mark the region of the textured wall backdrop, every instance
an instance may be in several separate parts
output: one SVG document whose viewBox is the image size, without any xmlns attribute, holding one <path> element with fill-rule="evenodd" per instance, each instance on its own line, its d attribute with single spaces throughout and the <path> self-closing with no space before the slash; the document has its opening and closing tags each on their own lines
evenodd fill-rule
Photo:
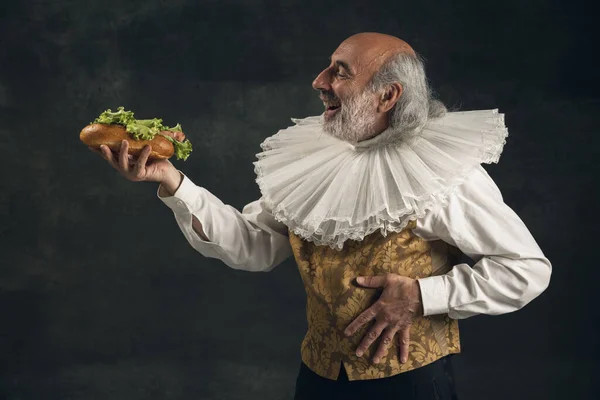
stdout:
<svg viewBox="0 0 600 400">
<path fill-rule="evenodd" d="M 574 2 L 505 0 L 501 2 L 381 1 L 347 2 L 247 0 L 243 1 L 141 0 L 122 1 L 28 0 L 0 4 L 0 153 L 2 157 L 0 195 L 0 397 L 8 399 L 291 399 L 300 357 L 299 349 L 305 326 L 303 285 L 291 259 L 269 273 L 243 273 L 201 256 L 188 246 L 169 209 L 155 197 L 156 184 L 128 182 L 79 142 L 78 131 L 104 110 L 122 105 L 140 117 L 162 117 L 169 126 L 179 122 L 195 148 L 187 162 L 173 161 L 194 181 L 238 209 L 259 196 L 251 167 L 262 140 L 290 124 L 289 118 L 319 114 L 323 106 L 309 84 L 345 37 L 360 31 L 378 31 L 403 37 L 425 57 L 432 85 L 447 105 L 464 110 L 500 107 L 511 133 L 500 164 L 487 168 L 503 192 L 505 201 L 521 216 L 555 266 L 550 289 L 519 313 L 495 317 L 481 316 L 462 321 L 463 354 L 455 359 L 461 399 L 591 399 L 592 376 L 598 373 L 597 295 L 598 267 L 594 261 L 598 219 L 593 217 L 598 200 L 596 186 L 598 87 L 594 63 L 585 60 L 592 50 L 592 14 Z"/>
</svg>

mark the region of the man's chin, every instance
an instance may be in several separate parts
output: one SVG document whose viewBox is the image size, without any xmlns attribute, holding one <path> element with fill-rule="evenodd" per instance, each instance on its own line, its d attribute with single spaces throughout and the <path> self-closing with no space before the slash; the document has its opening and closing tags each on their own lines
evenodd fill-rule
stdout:
<svg viewBox="0 0 600 400">
<path fill-rule="evenodd" d="M 358 131 L 356 126 L 349 126 L 346 123 L 342 124 L 338 123 L 337 119 L 334 117 L 329 120 L 325 119 L 322 126 L 323 131 L 333 137 L 338 139 L 349 143 L 354 145 L 362 140 L 372 137 L 374 135 L 369 134 L 370 128 L 369 130 L 366 126 L 363 133 L 361 128 L 358 128 L 361 132 Z"/>
</svg>

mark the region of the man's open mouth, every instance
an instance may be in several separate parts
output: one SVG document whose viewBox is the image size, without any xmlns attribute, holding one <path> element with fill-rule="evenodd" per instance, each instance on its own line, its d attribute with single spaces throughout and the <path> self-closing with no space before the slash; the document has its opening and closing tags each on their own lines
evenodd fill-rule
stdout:
<svg viewBox="0 0 600 400">
<path fill-rule="evenodd" d="M 341 106 L 342 105 L 338 102 L 326 101 L 324 104 L 326 108 L 325 115 L 326 119 L 329 119 L 333 117 L 337 113 Z"/>
<path fill-rule="evenodd" d="M 325 118 L 328 119 L 338 112 L 341 107 L 341 101 L 334 96 L 322 93 L 319 97 L 322 101 L 325 108 Z"/>
<path fill-rule="evenodd" d="M 333 117 L 339 110 L 341 106 L 340 104 L 327 105 L 326 103 L 326 108 L 325 115 L 326 119 L 329 119 Z"/>
<path fill-rule="evenodd" d="M 339 112 L 341 106 L 338 103 L 337 105 L 327 106 L 326 105 L 325 114 L 325 120 L 329 120 L 334 117 L 333 116 Z"/>
</svg>

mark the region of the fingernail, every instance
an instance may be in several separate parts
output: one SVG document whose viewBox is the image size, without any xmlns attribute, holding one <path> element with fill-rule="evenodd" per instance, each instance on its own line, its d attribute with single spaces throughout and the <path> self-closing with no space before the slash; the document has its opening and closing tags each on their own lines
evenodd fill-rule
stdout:
<svg viewBox="0 0 600 400">
<path fill-rule="evenodd" d="M 359 350 L 356 352 L 356 354 L 359 358 L 360 357 L 363 355 L 363 352 Z"/>
<path fill-rule="evenodd" d="M 406 363 L 407 361 L 407 357 L 402 357 L 401 361 L 402 363 Z"/>
<path fill-rule="evenodd" d="M 379 363 L 380 359 L 376 357 L 373 359 L 373 361 L 375 364 Z"/>
<path fill-rule="evenodd" d="M 362 277 L 357 277 L 356 280 L 358 283 L 362 284 L 364 280 L 364 278 Z"/>
</svg>

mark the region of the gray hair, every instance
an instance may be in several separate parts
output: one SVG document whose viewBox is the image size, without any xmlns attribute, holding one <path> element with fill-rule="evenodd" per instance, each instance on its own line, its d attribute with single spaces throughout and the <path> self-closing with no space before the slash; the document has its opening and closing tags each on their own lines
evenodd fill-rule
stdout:
<svg viewBox="0 0 600 400">
<path fill-rule="evenodd" d="M 444 104 L 440 101 L 435 99 L 426 77 L 423 59 L 419 56 L 405 53 L 400 53 L 384 63 L 380 69 L 376 72 L 366 88 L 373 92 L 384 90 L 393 83 L 397 82 L 401 84 L 403 88 L 402 94 L 397 102 L 390 112 L 390 131 L 397 132 L 414 132 L 419 130 L 432 118 L 438 118 L 444 116 L 447 110 Z"/>
</svg>

